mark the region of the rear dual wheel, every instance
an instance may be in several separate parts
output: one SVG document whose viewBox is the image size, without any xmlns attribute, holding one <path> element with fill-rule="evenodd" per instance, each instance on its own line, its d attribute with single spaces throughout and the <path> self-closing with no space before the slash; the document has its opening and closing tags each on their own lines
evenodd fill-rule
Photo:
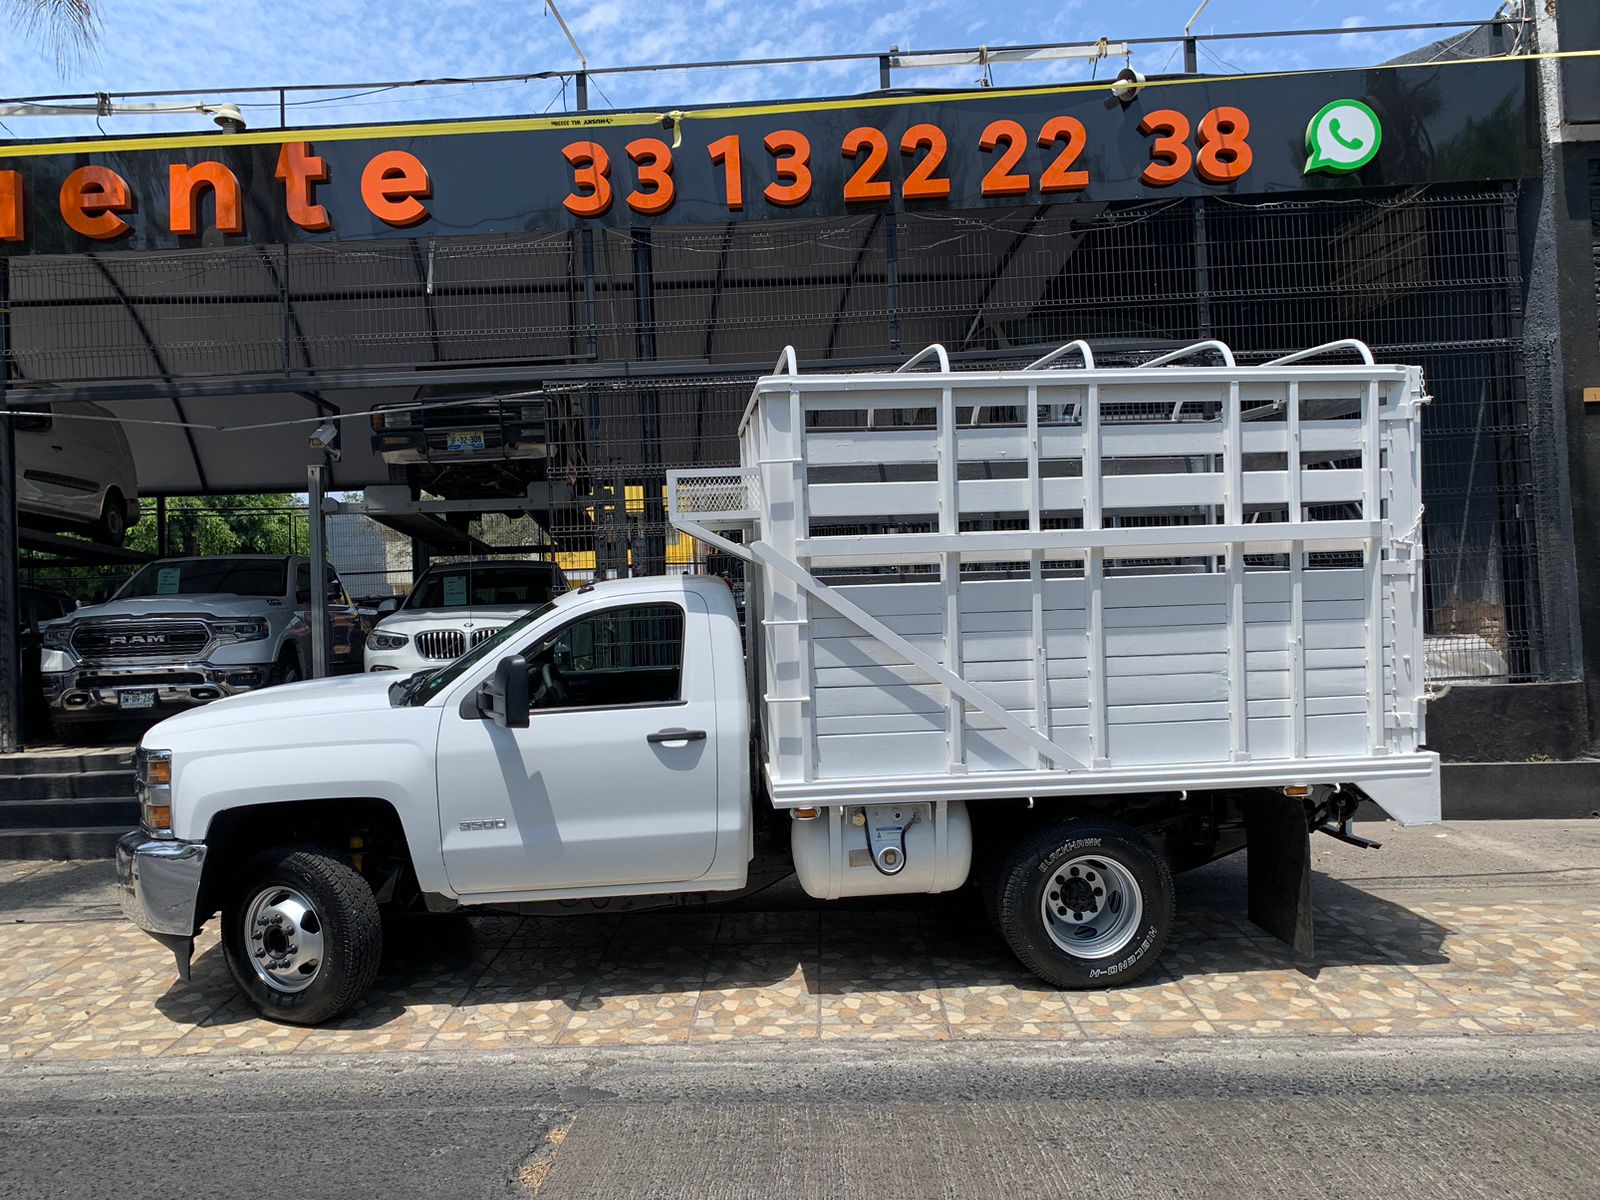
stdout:
<svg viewBox="0 0 1600 1200">
<path fill-rule="evenodd" d="M 988 881 L 986 900 L 992 920 L 1014 953 L 1034 973 L 1057 986 L 1076 989 L 1108 987 L 1132 981 L 1156 963 L 1169 935 L 1175 910 L 1172 875 L 1164 859 L 1133 828 L 1111 821 L 1081 818 L 1048 826 L 1024 838 L 1004 855 Z"/>
</svg>

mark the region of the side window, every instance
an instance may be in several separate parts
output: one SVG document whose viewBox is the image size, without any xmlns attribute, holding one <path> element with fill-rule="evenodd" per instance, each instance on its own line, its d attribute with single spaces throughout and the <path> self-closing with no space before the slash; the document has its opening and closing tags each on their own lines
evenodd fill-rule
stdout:
<svg viewBox="0 0 1600 1200">
<path fill-rule="evenodd" d="M 53 417 L 47 414 L 16 415 L 12 420 L 12 425 L 15 432 L 38 434 L 49 434 L 53 429 Z"/>
<path fill-rule="evenodd" d="M 295 594 L 297 603 L 310 603 L 311 597 L 309 579 L 309 564 L 301 563 L 296 566 L 295 585 Z"/>
<path fill-rule="evenodd" d="M 348 605 L 348 598 L 345 593 L 340 580 L 331 564 L 325 564 L 325 583 L 330 604 Z"/>
<path fill-rule="evenodd" d="M 672 703 L 680 698 L 683 654 L 684 612 L 674 604 L 626 606 L 593 614 L 569 624 L 525 652 L 531 673 L 530 688 L 534 708 L 563 708 Z"/>
</svg>

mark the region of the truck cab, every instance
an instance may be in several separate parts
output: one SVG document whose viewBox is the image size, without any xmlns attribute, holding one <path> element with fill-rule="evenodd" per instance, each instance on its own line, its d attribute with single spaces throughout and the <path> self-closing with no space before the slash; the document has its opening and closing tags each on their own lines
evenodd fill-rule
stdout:
<svg viewBox="0 0 1600 1200">
<path fill-rule="evenodd" d="M 698 576 L 612 581 L 567 593 L 519 618 L 442 670 L 398 679 L 385 673 L 274 689 L 173 717 L 150 732 L 136 757 L 144 826 L 119 845 L 118 863 L 130 915 L 187 959 L 196 929 L 220 907 L 225 943 L 242 986 L 270 1013 L 329 1013 L 323 990 L 307 1011 L 299 981 L 345 974 L 323 960 L 327 941 L 302 929 L 273 956 L 243 933 L 265 917 L 290 923 L 335 901 L 311 899 L 319 879 L 274 882 L 277 850 L 261 858 L 263 844 L 362 846 L 363 868 L 426 908 L 735 889 L 744 885 L 752 848 L 749 731 L 737 612 L 726 584 Z"/>
</svg>

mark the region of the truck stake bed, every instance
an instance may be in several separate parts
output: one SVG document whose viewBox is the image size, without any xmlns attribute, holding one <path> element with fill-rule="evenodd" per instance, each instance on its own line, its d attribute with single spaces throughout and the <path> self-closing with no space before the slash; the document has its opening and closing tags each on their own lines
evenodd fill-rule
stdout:
<svg viewBox="0 0 1600 1200">
<path fill-rule="evenodd" d="M 942 347 L 929 347 L 892 375 L 799 374 L 792 350 L 758 383 L 741 425 L 741 469 L 669 472 L 669 512 L 675 526 L 755 565 L 748 619 L 754 697 L 764 710 L 764 767 L 773 805 L 791 809 L 873 800 L 933 801 L 1323 785 L 1357 788 L 1405 824 L 1439 820 L 1438 756 L 1420 749 L 1424 709 L 1419 424 L 1426 398 L 1417 368 L 1376 365 L 1360 343 L 1337 343 L 1256 366 L 1238 366 L 1226 345 L 1204 342 L 1131 369 L 1096 368 L 1088 345 L 1077 341 L 1018 371 L 951 371 Z M 1357 365 L 1317 361 L 1338 350 L 1360 356 Z M 1223 366 L 1180 365 L 1209 351 Z"/>
</svg>

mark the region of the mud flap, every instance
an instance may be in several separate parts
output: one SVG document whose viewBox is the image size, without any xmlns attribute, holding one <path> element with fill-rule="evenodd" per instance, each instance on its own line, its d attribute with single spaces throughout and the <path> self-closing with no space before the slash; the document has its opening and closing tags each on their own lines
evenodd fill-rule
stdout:
<svg viewBox="0 0 1600 1200">
<path fill-rule="evenodd" d="M 1244 805 L 1247 837 L 1248 913 L 1251 921 L 1292 947 L 1301 956 L 1310 957 L 1315 953 L 1311 893 L 1310 833 L 1304 808 L 1299 802 L 1277 797 L 1257 797 Z"/>
<path fill-rule="evenodd" d="M 191 966 L 195 938 L 191 936 L 185 937 L 181 935 L 150 932 L 150 936 L 173 952 L 177 973 L 183 982 L 188 983 L 191 979 Z"/>
</svg>

